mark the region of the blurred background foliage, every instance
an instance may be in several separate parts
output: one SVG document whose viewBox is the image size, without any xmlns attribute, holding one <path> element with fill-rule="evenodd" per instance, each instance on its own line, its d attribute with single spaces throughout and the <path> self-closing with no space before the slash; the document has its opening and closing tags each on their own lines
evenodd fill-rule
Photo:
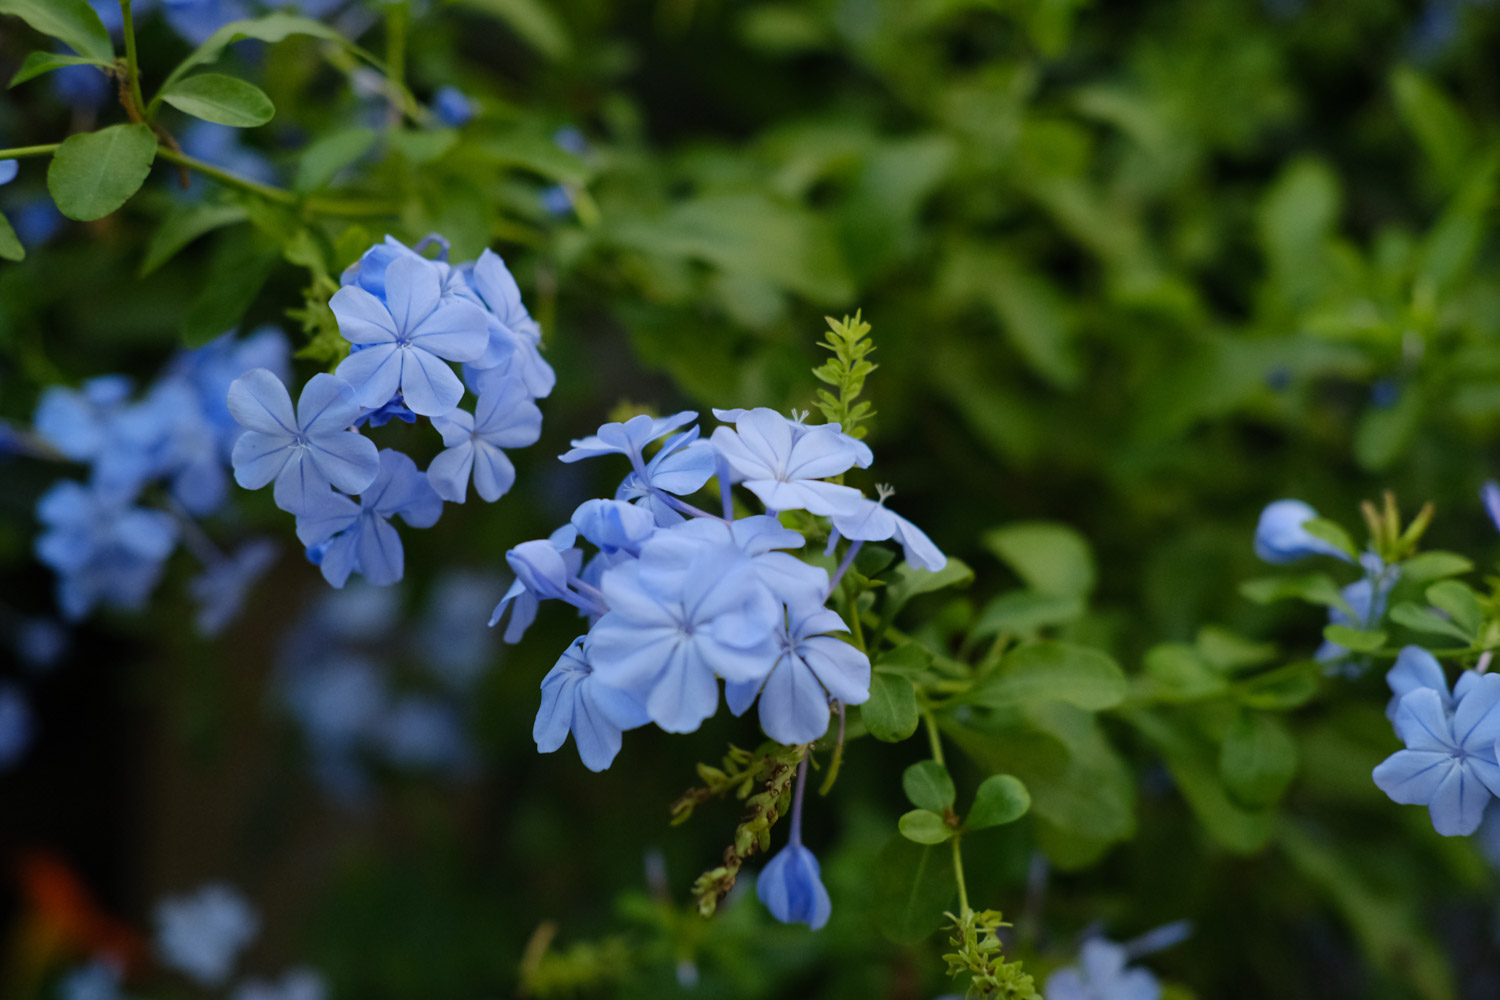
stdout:
<svg viewBox="0 0 1500 1000">
<path fill-rule="evenodd" d="M 178 346 L 303 310 L 318 366 L 328 280 L 386 231 L 409 241 L 441 231 L 460 261 L 494 246 L 516 273 L 559 375 L 540 445 L 516 456 L 519 486 L 495 508 L 463 507 L 408 542 L 408 583 L 397 596 L 415 619 L 443 570 L 502 571 L 505 548 L 551 530 L 581 499 L 611 492 L 616 471 L 561 467 L 551 458 L 619 408 L 811 407 L 821 316 L 862 309 L 878 344 L 871 442 L 900 509 L 978 573 L 964 597 L 919 605 L 937 642 L 969 628 L 1008 586 L 1044 592 L 1000 527 L 1042 519 L 1077 530 L 1089 609 L 1060 620 L 1063 635 L 1105 647 L 1146 685 L 1175 650 L 1231 664 L 1305 658 L 1319 640 L 1320 613 L 1247 602 L 1237 584 L 1257 572 L 1249 536 L 1265 502 L 1294 495 L 1353 528 L 1358 501 L 1389 487 L 1409 506 L 1437 504 L 1432 543 L 1490 559 L 1500 546 L 1475 497 L 1495 468 L 1500 415 L 1500 272 L 1493 217 L 1500 152 L 1500 6 L 1475 1 L 1170 0 L 1093 5 L 1067 0 L 811 0 L 799 2 L 455 0 L 414 6 L 398 65 L 419 102 L 454 84 L 481 112 L 461 129 L 391 113 L 378 76 L 317 38 L 234 48 L 224 61 L 263 86 L 279 113 L 238 140 L 286 188 L 390 205 L 390 215 L 296 214 L 198 178 L 185 194 L 164 163 L 125 211 L 30 242 L 25 262 L 0 264 L 0 416 L 25 424 L 42 387 L 121 370 L 147 379 Z M 691 912 L 685 888 L 719 857 L 737 815 L 731 803 L 669 830 L 666 807 L 729 742 L 755 743 L 754 721 L 719 715 L 694 736 L 633 732 L 611 771 L 590 775 L 569 750 L 539 758 L 529 738 L 539 679 L 574 633 L 561 612 L 493 659 L 468 710 L 481 750 L 477 768 L 440 780 L 375 768 L 376 796 L 341 804 L 310 780 L 299 734 L 272 708 L 280 636 L 325 590 L 265 496 L 246 496 L 230 532 L 262 527 L 287 540 L 285 559 L 219 644 L 189 635 L 182 573 L 169 576 L 145 617 L 100 617 L 76 633 L 67 663 L 35 686 L 42 729 L 30 757 L 0 778 L 0 841 L 15 860 L 40 846 L 60 854 L 106 912 L 144 929 L 154 897 L 218 877 L 243 885 L 269 914 L 253 963 L 313 962 L 343 996 L 391 999 L 514 995 L 923 997 L 945 992 L 938 934 L 892 948 L 871 919 L 908 844 L 876 866 L 903 808 L 894 789 L 915 748 L 858 741 L 830 798 L 809 802 L 809 842 L 823 858 L 835 916 L 821 933 L 781 927 L 745 898 L 705 925 Z M 1481 998 L 1500 992 L 1494 878 L 1471 843 L 1437 838 L 1420 810 L 1394 806 L 1369 782 L 1369 768 L 1392 750 L 1379 672 L 1309 693 L 1092 714 L 1062 706 L 1028 723 L 1062 754 L 972 736 L 970 786 L 986 765 L 1093 793 L 970 841 L 971 896 L 1014 919 L 1014 953 L 1039 971 L 1070 961 L 1079 932 L 1097 922 L 1119 939 L 1189 916 L 1192 940 L 1151 961 L 1182 998 Z M 1226 792 L 1213 758 L 1244 707 L 1300 709 L 1278 732 L 1299 763 L 1279 812 Z M 0 504 L 7 614 L 47 614 L 50 579 L 30 558 L 33 503 L 55 471 L 12 458 Z M 0 107 L 0 135 L 20 146 L 123 117 L 67 102 L 42 79 L 17 86 Z M 6 909 L 14 969 L 35 961 L 38 901 L 15 881 Z M 143 74 L 158 82 L 189 47 L 152 18 L 142 25 Z M 8 78 L 39 39 L 12 20 L 0 24 L 0 73 Z M 372 5 L 357 41 L 395 63 L 387 9 Z M 45 193 L 27 162 L 0 202 L 12 219 Z M 1281 647 L 1247 655 L 1243 635 Z"/>
</svg>

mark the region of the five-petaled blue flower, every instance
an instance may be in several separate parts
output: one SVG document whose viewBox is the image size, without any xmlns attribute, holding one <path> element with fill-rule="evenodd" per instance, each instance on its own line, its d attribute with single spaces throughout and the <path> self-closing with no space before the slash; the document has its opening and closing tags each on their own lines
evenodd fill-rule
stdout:
<svg viewBox="0 0 1500 1000">
<path fill-rule="evenodd" d="M 1455 699 L 1450 710 L 1445 693 L 1422 685 L 1402 695 L 1394 721 L 1397 733 L 1407 746 L 1373 769 L 1374 783 L 1398 803 L 1428 805 L 1435 830 L 1444 836 L 1469 835 L 1477 829 L 1492 795 L 1500 795 L 1500 767 L 1496 758 L 1496 742 L 1500 737 L 1500 675 L 1484 674 L 1465 686 L 1463 694 Z"/>
<path fill-rule="evenodd" d="M 515 480 L 515 468 L 501 449 L 522 447 L 535 443 L 540 436 L 542 416 L 520 379 L 504 378 L 480 393 L 475 414 L 457 408 L 446 416 L 432 418 L 434 427 L 442 434 L 445 450 L 430 462 L 427 475 L 433 487 L 443 499 L 460 503 L 464 502 L 471 473 L 476 491 L 484 501 L 494 502 L 510 489 Z"/>
<path fill-rule="evenodd" d="M 630 692 L 601 683 L 588 661 L 583 637 L 578 637 L 568 648 L 541 683 L 542 701 L 534 725 L 533 736 L 540 753 L 549 753 L 559 749 L 571 732 L 581 760 L 586 767 L 597 772 L 609 767 L 622 746 L 622 732 L 645 724 L 650 720 L 642 703 Z"/>
<path fill-rule="evenodd" d="M 360 412 L 352 389 L 343 379 L 324 373 L 317 374 L 303 388 L 294 417 L 290 397 L 280 380 L 268 370 L 258 367 L 232 382 L 228 397 L 230 412 L 246 431 L 235 444 L 232 458 L 236 481 L 245 488 L 258 489 L 275 480 L 273 495 L 278 507 L 297 515 L 309 510 L 334 487 L 345 493 L 358 494 L 371 484 L 380 466 L 375 444 L 349 428 Z"/>
<path fill-rule="evenodd" d="M 822 480 L 844 473 L 854 466 L 868 467 L 873 459 L 869 448 L 831 424 L 809 426 L 787 418 L 765 407 L 744 411 L 715 411 L 721 419 L 734 419 L 736 428 L 718 427 L 711 436 L 712 443 L 727 462 L 734 475 L 772 511 L 800 509 L 824 516 L 852 512 L 862 498 L 855 488 Z"/>
<path fill-rule="evenodd" d="M 412 255 L 396 257 L 385 270 L 385 301 L 356 285 L 342 287 L 329 301 L 342 333 L 356 347 L 335 372 L 354 387 L 356 401 L 366 407 L 381 407 L 400 390 L 407 406 L 418 415 L 444 416 L 457 407 L 465 388 L 448 361 L 473 361 L 481 356 L 487 342 L 487 315 L 481 307 L 460 296 L 443 294 L 444 272 L 434 263 Z"/>
<path fill-rule="evenodd" d="M 443 503 L 409 457 L 388 448 L 379 451 L 377 476 L 361 494 L 359 503 L 344 495 L 325 492 L 297 517 L 298 539 L 315 552 L 324 578 L 334 587 L 342 587 L 352 571 L 359 571 L 370 583 L 385 587 L 401 579 L 404 573 L 404 552 L 400 538 L 388 519 L 398 515 L 410 526 L 425 529 L 438 521 Z"/>
</svg>

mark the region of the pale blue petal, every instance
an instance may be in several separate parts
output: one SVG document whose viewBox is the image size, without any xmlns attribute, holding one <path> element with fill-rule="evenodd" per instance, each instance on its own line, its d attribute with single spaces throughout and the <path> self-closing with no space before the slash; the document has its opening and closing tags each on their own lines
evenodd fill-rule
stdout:
<svg viewBox="0 0 1500 1000">
<path fill-rule="evenodd" d="M 1480 747 L 1487 749 L 1500 739 L 1500 681 L 1500 675 L 1486 673 L 1481 676 L 1457 703 L 1454 713 L 1452 730 L 1459 746 L 1471 752 Z"/>
<path fill-rule="evenodd" d="M 796 656 L 784 656 L 767 679 L 761 692 L 759 715 L 762 728 L 771 739 L 790 745 L 813 742 L 823 736 L 828 728 L 830 717 L 827 693 L 812 672 Z"/>
<path fill-rule="evenodd" d="M 369 345 L 395 342 L 398 337 L 395 320 L 385 303 L 365 289 L 355 286 L 345 286 L 333 295 L 328 304 L 335 315 L 341 334 L 354 345 Z"/>
<path fill-rule="evenodd" d="M 379 453 L 374 443 L 357 432 L 340 430 L 332 433 L 322 434 L 310 440 L 307 453 L 319 471 L 324 483 L 329 483 L 342 492 L 356 496 L 371 486 L 379 470 Z"/>
<path fill-rule="evenodd" d="M 1425 805 L 1430 802 L 1449 770 L 1456 766 L 1454 758 L 1445 751 L 1417 750 L 1401 750 L 1375 767 L 1372 773 L 1374 783 L 1394 801 L 1401 804 Z"/>
<path fill-rule="evenodd" d="M 237 423 L 249 430 L 272 436 L 294 437 L 298 429 L 289 394 L 279 378 L 268 369 L 256 368 L 243 374 L 232 382 L 228 390 L 227 405 L 231 415 Z"/>
<path fill-rule="evenodd" d="M 789 843 L 766 864 L 756 880 L 757 896 L 772 914 L 783 923 L 806 923 L 815 931 L 825 925 L 831 913 L 831 901 L 821 881 L 820 867 L 815 856 L 799 843 Z"/>
<path fill-rule="evenodd" d="M 1466 836 L 1478 829 L 1484 810 L 1492 798 L 1490 791 L 1466 768 L 1460 765 L 1452 767 L 1438 786 L 1429 804 L 1429 808 L 1435 830 L 1443 836 Z"/>
<path fill-rule="evenodd" d="M 389 522 L 379 517 L 366 515 L 362 519 L 357 552 L 359 570 L 370 583 L 381 586 L 393 585 L 402 578 L 404 571 L 404 551 L 397 531 Z"/>
<path fill-rule="evenodd" d="M 446 415 L 456 408 L 464 393 L 463 383 L 446 362 L 426 351 L 414 348 L 407 350 L 400 381 L 401 391 L 408 407 L 416 413 L 429 417 Z"/>
<path fill-rule="evenodd" d="M 473 466 L 475 490 L 486 502 L 495 502 L 514 485 L 516 474 L 514 466 L 504 452 L 482 439 L 475 445 Z"/>
<path fill-rule="evenodd" d="M 293 453 L 290 437 L 281 434 L 271 435 L 256 431 L 246 431 L 236 440 L 231 459 L 236 482 L 242 487 L 248 489 L 260 489 L 275 479 Z"/>
<path fill-rule="evenodd" d="M 1452 738 L 1453 727 L 1440 695 L 1430 688 L 1421 688 L 1405 694 L 1399 705 L 1394 724 L 1397 733 L 1409 749 L 1416 750 L 1450 751 L 1456 747 Z"/>
<path fill-rule="evenodd" d="M 475 447 L 466 434 L 462 442 L 448 448 L 433 459 L 426 473 L 433 488 L 442 499 L 457 503 L 465 503 L 468 482 L 473 466 Z"/>
<path fill-rule="evenodd" d="M 356 400 L 362 407 L 375 408 L 383 406 L 396 394 L 402 383 L 404 352 L 393 342 L 374 345 L 350 354 L 336 369 L 336 374 L 347 381 L 353 388 Z"/>
</svg>

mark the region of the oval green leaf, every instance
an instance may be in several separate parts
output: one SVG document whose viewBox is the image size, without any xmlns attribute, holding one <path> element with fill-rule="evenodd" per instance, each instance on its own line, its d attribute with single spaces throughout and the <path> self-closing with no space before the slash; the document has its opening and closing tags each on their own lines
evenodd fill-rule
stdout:
<svg viewBox="0 0 1500 1000">
<path fill-rule="evenodd" d="M 0 14 L 11 14 L 20 18 L 36 30 L 60 41 L 94 62 L 108 65 L 113 63 L 114 57 L 113 45 L 108 32 L 99 16 L 85 0 L 0 0 Z"/>
<path fill-rule="evenodd" d="M 74 135 L 63 142 L 55 153 L 47 175 L 48 188 L 58 208 L 65 216 L 80 221 L 92 221 L 110 214 L 122 206 L 144 183 L 156 154 L 157 141 L 149 126 L 142 124 L 121 124 L 90 133 Z"/>
<path fill-rule="evenodd" d="M 872 676 L 870 697 L 861 707 L 861 717 L 867 729 L 875 738 L 885 742 L 899 742 L 911 737 L 920 721 L 912 682 L 898 675 L 878 672 Z"/>
<path fill-rule="evenodd" d="M 1002 707 L 1048 701 L 1063 701 L 1093 711 L 1114 707 L 1123 701 L 1127 688 L 1125 675 L 1111 658 L 1099 651 L 1058 642 L 1040 642 L 1018 648 L 1005 656 L 998 668 L 976 685 L 968 697 L 971 702 L 992 707 Z"/>
<path fill-rule="evenodd" d="M 1220 775 L 1229 794 L 1242 805 L 1253 808 L 1270 805 L 1281 797 L 1295 775 L 1297 764 L 1296 746 L 1285 725 L 1275 718 L 1254 712 L 1241 712 L 1226 734 L 1220 753 Z"/>
<path fill-rule="evenodd" d="M 86 56 L 72 56 L 64 54 L 48 52 L 32 52 L 26 58 L 21 67 L 10 80 L 9 86 L 14 87 L 21 83 L 54 70 L 70 66 L 83 65 L 101 66 L 105 64 Z"/>
<path fill-rule="evenodd" d="M 974 804 L 965 821 L 965 827 L 970 830 L 977 830 L 1010 823 L 1020 818 L 1030 810 L 1031 798 L 1025 785 L 1012 775 L 1001 774 L 988 777 L 981 784 L 976 793 Z"/>
<path fill-rule="evenodd" d="M 915 843 L 929 845 L 941 843 L 949 839 L 953 834 L 953 829 L 946 824 L 941 815 L 925 809 L 917 809 L 908 812 L 901 816 L 898 825 L 902 836 Z"/>
<path fill-rule="evenodd" d="M 934 760 L 924 760 L 907 767 L 902 778 L 903 788 L 909 800 L 917 807 L 939 813 L 953 805 L 956 798 L 954 783 L 945 766 Z"/>
<path fill-rule="evenodd" d="M 0 259 L 15 261 L 22 261 L 25 257 L 25 250 L 13 228 L 4 215 L 0 215 Z"/>
<path fill-rule="evenodd" d="M 899 835 L 893 835 L 877 858 L 872 877 L 874 885 L 874 917 L 881 932 L 898 944 L 915 944 L 930 936 L 941 925 L 943 912 L 949 908 L 956 892 L 956 883 L 949 849 L 915 844 Z"/>
<path fill-rule="evenodd" d="M 274 105 L 265 93 L 249 82 L 225 74 L 204 73 L 179 80 L 160 94 L 162 101 L 194 117 L 214 123 L 241 128 L 259 126 L 271 120 L 275 112 Z"/>
</svg>

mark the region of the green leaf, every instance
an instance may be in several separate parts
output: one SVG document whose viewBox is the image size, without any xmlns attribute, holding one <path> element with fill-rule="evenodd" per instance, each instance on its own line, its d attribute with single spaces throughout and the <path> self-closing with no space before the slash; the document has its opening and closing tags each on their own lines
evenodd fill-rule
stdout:
<svg viewBox="0 0 1500 1000">
<path fill-rule="evenodd" d="M 1270 805 L 1280 799 L 1294 776 L 1297 768 L 1296 746 L 1283 723 L 1277 719 L 1258 712 L 1241 711 L 1231 725 L 1222 744 L 1219 763 L 1220 775 L 1228 792 L 1241 804 L 1252 808 Z"/>
<path fill-rule="evenodd" d="M 77 134 L 66 139 L 57 150 L 48 171 L 47 185 L 57 206 L 64 215 L 79 221 L 92 221 L 110 214 L 122 206 L 144 183 L 156 154 L 157 141 L 149 126 L 142 124 L 121 124 L 90 133 Z"/>
<path fill-rule="evenodd" d="M 1460 627 L 1453 621 L 1438 615 L 1430 609 L 1421 607 L 1410 601 L 1401 603 L 1390 609 L 1389 616 L 1392 622 L 1421 633 L 1451 637 L 1467 644 L 1473 641 L 1473 634 Z"/>
<path fill-rule="evenodd" d="M 1096 575 L 1092 554 L 1088 543 L 1075 529 L 1063 524 L 1037 521 L 1013 523 L 983 534 L 982 544 L 1007 564 L 1036 592 L 1057 597 L 1086 598 L 1094 587 Z"/>
<path fill-rule="evenodd" d="M 1349 614 L 1353 613 L 1343 598 L 1339 588 L 1330 577 L 1322 573 L 1312 573 L 1295 576 L 1281 576 L 1252 579 L 1241 584 L 1240 593 L 1253 602 L 1263 604 L 1285 599 L 1299 599 L 1313 604 L 1338 608 Z"/>
<path fill-rule="evenodd" d="M 1080 862 L 1112 842 L 1127 838 L 1134 832 L 1134 779 L 1128 767 L 1104 737 L 1094 715 L 1063 702 L 1040 703 L 990 721 L 980 713 L 962 723 L 948 715 L 938 715 L 943 732 L 987 773 L 1013 773 L 1032 793 L 1032 811 L 1045 831 L 1048 825 L 1067 834 L 1071 845 L 1082 839 L 1090 842 L 1090 850 L 1075 852 Z"/>
<path fill-rule="evenodd" d="M 936 844 L 944 842 L 952 837 L 954 830 L 945 823 L 941 815 L 925 809 L 915 809 L 904 814 L 899 819 L 898 826 L 901 834 L 907 839 L 919 844 Z"/>
<path fill-rule="evenodd" d="M 111 65 L 86 56 L 72 56 L 58 53 L 38 51 L 30 53 L 24 61 L 21 67 L 11 79 L 8 86 L 13 87 L 21 83 L 54 70 L 70 66 L 82 65 L 105 66 Z"/>
<path fill-rule="evenodd" d="M 1462 174 L 1473 146 L 1474 128 L 1453 102 L 1430 81 L 1409 67 L 1401 66 L 1393 72 L 1391 83 L 1398 113 L 1402 121 L 1414 136 L 1442 181 L 1450 185 Z"/>
<path fill-rule="evenodd" d="M 1475 592 L 1463 583 L 1453 580 L 1446 580 L 1429 586 L 1425 593 L 1427 600 L 1435 607 L 1447 613 L 1458 627 L 1471 639 L 1479 633 L 1484 621 L 1484 615 Z"/>
<path fill-rule="evenodd" d="M 924 760 L 911 765 L 903 772 L 902 784 L 907 798 L 918 808 L 939 813 L 952 807 L 956 798 L 954 783 L 945 766 L 934 760 Z"/>
<path fill-rule="evenodd" d="M 1394 404 L 1382 407 L 1372 405 L 1367 407 L 1356 428 L 1354 446 L 1355 459 L 1363 469 L 1376 472 L 1387 469 L 1405 454 L 1421 425 L 1424 409 L 1423 394 L 1419 385 L 1407 384 Z"/>
<path fill-rule="evenodd" d="M 909 642 L 881 654 L 874 663 L 874 671 L 901 675 L 915 681 L 933 662 L 933 654 L 917 642 Z"/>
<path fill-rule="evenodd" d="M 1344 528 L 1336 522 L 1322 518 L 1314 518 L 1303 523 L 1302 528 L 1309 534 L 1334 546 L 1354 560 L 1358 561 L 1359 553 L 1353 540 Z"/>
<path fill-rule="evenodd" d="M 497 164 L 513 166 L 528 170 L 546 180 L 573 185 L 586 183 L 590 176 L 589 166 L 581 157 L 560 148 L 548 137 L 527 132 L 516 131 L 499 135 L 481 137 L 469 143 L 468 148 Z"/>
<path fill-rule="evenodd" d="M 1280 654 L 1275 643 L 1255 642 L 1221 627 L 1209 625 L 1200 628 L 1195 638 L 1195 647 L 1207 662 L 1218 671 L 1231 674 L 1247 669 L 1265 665 L 1278 659 Z"/>
<path fill-rule="evenodd" d="M 1454 553 L 1443 551 L 1430 551 L 1418 554 L 1402 562 L 1400 579 L 1404 582 L 1418 584 L 1467 573 L 1473 570 L 1474 565 L 1469 559 Z"/>
<path fill-rule="evenodd" d="M 887 587 L 881 621 L 888 623 L 893 620 L 897 613 L 915 596 L 951 587 L 960 588 L 968 586 L 974 578 L 973 572 L 966 564 L 954 557 L 949 557 L 943 570 L 932 572 L 903 563 L 896 569 L 893 582 Z"/>
<path fill-rule="evenodd" d="M 1322 632 L 1326 640 L 1356 653 L 1365 653 L 1379 651 L 1385 644 L 1388 635 L 1382 631 L 1354 629 L 1345 625 L 1327 625 Z"/>
<path fill-rule="evenodd" d="M 285 13 L 273 13 L 263 17 L 231 22 L 218 29 L 175 68 L 163 83 L 162 92 L 168 91 L 193 68 L 216 60 L 228 45 L 241 40 L 252 39 L 270 43 L 278 42 L 295 35 L 302 35 L 320 38 L 337 43 L 363 55 L 361 50 L 337 31 L 317 21 Z M 160 98 L 160 94 L 150 102 L 154 105 Z"/>
<path fill-rule="evenodd" d="M 899 742 L 908 738 L 915 732 L 920 720 L 912 682 L 903 677 L 887 673 L 873 673 L 869 698 L 861 707 L 861 717 L 867 729 L 875 738 L 885 742 Z"/>
<path fill-rule="evenodd" d="M 564 58 L 571 52 L 572 44 L 564 21 L 540 0 L 455 0 L 456 5 L 489 15 L 505 23 L 519 37 L 545 56 L 554 59 Z"/>
<path fill-rule="evenodd" d="M 1234 697 L 1247 708 L 1270 710 L 1285 710 L 1302 706 L 1317 693 L 1322 666 L 1316 660 L 1288 665 L 1239 683 L 1233 689 Z"/>
<path fill-rule="evenodd" d="M 1019 647 L 1007 654 L 996 669 L 980 681 L 966 696 L 966 700 L 979 705 L 1002 707 L 1044 701 L 1063 701 L 1091 711 L 1114 707 L 1124 700 L 1127 688 L 1125 676 L 1113 659 L 1098 650 L 1051 641 Z"/>
<path fill-rule="evenodd" d="M 1212 760 L 1211 749 L 1203 740 L 1189 731 L 1184 723 L 1153 713 L 1137 711 L 1126 713 L 1125 718 L 1141 732 L 1161 753 L 1170 775 L 1202 826 L 1214 840 L 1229 850 L 1240 853 L 1251 853 L 1263 847 L 1272 833 L 1272 817 L 1268 812 L 1244 808 L 1231 799 L 1215 771 L 1206 762 Z"/>
<path fill-rule="evenodd" d="M 1151 693 L 1159 700 L 1169 702 L 1185 702 L 1220 696 L 1228 690 L 1228 683 L 1223 675 L 1211 666 L 1198 648 L 1179 643 L 1157 645 L 1146 652 L 1144 660 L 1144 673 L 1151 683 Z"/>
<path fill-rule="evenodd" d="M 1044 594 L 1030 590 L 1016 590 L 998 595 L 984 607 L 971 633 L 974 638 L 984 638 L 1004 633 L 1028 637 L 1036 635 L 1041 629 L 1068 623 L 1081 618 L 1086 609 L 1085 601 L 1078 597 L 1062 597 Z"/>
<path fill-rule="evenodd" d="M 4 215 L 0 213 L 0 259 L 15 261 L 21 261 L 26 257 L 25 250 L 11 224 Z"/>
<path fill-rule="evenodd" d="M 377 138 L 377 133 L 372 129 L 364 127 L 354 127 L 328 134 L 311 144 L 302 152 L 293 186 L 296 191 L 306 193 L 326 186 L 338 172 L 356 161 L 371 149 Z"/>
<path fill-rule="evenodd" d="M 37 31 L 57 39 L 97 64 L 112 65 L 114 60 L 114 48 L 108 32 L 99 16 L 85 0 L 0 0 L 0 15 L 9 14 L 19 17 Z"/>
<path fill-rule="evenodd" d="M 139 273 L 143 277 L 151 273 L 197 238 L 215 229 L 247 220 L 250 215 L 242 205 L 230 203 L 197 203 L 175 207 L 167 213 L 148 243 L 145 258 Z"/>
<path fill-rule="evenodd" d="M 966 830 L 978 830 L 1013 822 L 1027 813 L 1031 806 L 1031 797 L 1024 783 L 1009 774 L 990 775 L 983 781 L 977 790 L 974 803 L 963 823 Z"/>
<path fill-rule="evenodd" d="M 269 97 L 253 84 L 235 77 L 213 73 L 202 73 L 182 79 L 162 91 L 159 96 L 162 101 L 194 117 L 214 123 L 241 128 L 263 125 L 274 117 L 275 109 Z"/>
<path fill-rule="evenodd" d="M 249 234 L 243 237 L 220 239 L 216 248 L 207 279 L 185 317 L 182 326 L 182 340 L 188 347 L 197 347 L 237 327 L 281 256 L 280 248 L 262 234 Z"/>
<path fill-rule="evenodd" d="M 414 164 L 426 164 L 438 160 L 456 146 L 460 137 L 457 129 L 449 128 L 433 129 L 392 129 L 387 132 L 387 138 L 392 148 Z"/>
<path fill-rule="evenodd" d="M 873 872 L 876 924 L 884 935 L 899 944 L 911 945 L 921 942 L 939 927 L 956 893 L 956 882 L 952 866 L 951 849 L 915 844 L 899 834 L 892 837 L 877 857 Z"/>
</svg>

